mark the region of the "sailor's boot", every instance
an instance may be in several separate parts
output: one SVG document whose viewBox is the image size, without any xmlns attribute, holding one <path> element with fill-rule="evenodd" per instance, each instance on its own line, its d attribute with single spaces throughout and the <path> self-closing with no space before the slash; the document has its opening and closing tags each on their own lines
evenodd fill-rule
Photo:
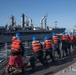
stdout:
<svg viewBox="0 0 76 75">
<path fill-rule="evenodd" d="M 11 73 L 10 68 L 6 68 L 6 71 L 8 74 Z"/>
<path fill-rule="evenodd" d="M 22 74 L 24 74 L 25 70 L 24 71 L 24 67 L 21 68 Z"/>
<path fill-rule="evenodd" d="M 61 57 L 61 55 L 59 55 L 58 59 L 62 58 Z"/>
</svg>

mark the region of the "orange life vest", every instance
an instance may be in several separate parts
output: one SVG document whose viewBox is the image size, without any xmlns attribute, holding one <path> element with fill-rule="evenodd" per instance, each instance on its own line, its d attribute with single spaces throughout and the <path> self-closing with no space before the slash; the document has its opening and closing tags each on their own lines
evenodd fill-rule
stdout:
<svg viewBox="0 0 76 75">
<path fill-rule="evenodd" d="M 70 40 L 75 40 L 75 36 L 74 35 L 70 35 Z"/>
<path fill-rule="evenodd" d="M 11 50 L 20 51 L 20 47 L 21 41 L 17 39 L 13 41 L 12 40 Z"/>
<path fill-rule="evenodd" d="M 46 49 L 52 48 L 52 44 L 51 40 L 46 40 L 44 42 L 45 46 L 45 50 Z"/>
<path fill-rule="evenodd" d="M 41 51 L 41 43 L 38 41 L 33 41 L 32 44 L 32 50 L 35 52 L 39 51 L 40 49 Z"/>
<path fill-rule="evenodd" d="M 53 42 L 54 44 L 58 43 L 59 39 L 58 36 L 53 36 Z"/>
<path fill-rule="evenodd" d="M 62 35 L 62 40 L 68 41 L 67 40 L 67 36 L 66 35 Z"/>
</svg>

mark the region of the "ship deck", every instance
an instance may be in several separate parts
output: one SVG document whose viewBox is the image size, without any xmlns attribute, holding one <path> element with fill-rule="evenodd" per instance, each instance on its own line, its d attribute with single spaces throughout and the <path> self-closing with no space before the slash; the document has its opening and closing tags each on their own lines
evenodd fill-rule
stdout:
<svg viewBox="0 0 76 75">
<path fill-rule="evenodd" d="M 24 74 L 21 74 L 21 73 L 17 73 L 13 75 L 65 75 L 65 74 L 56 74 L 58 72 L 62 70 L 65 68 L 73 64 L 74 63 L 76 62 L 76 52 L 73 53 L 71 55 L 69 55 L 70 56 L 64 57 L 65 58 L 57 59 L 57 58 L 55 59 L 55 63 L 52 63 L 48 56 L 49 67 L 45 68 L 41 64 L 41 63 L 39 63 L 39 61 L 36 61 L 36 71 L 35 72 L 31 72 L 30 67 L 27 67 Z M 6 74 L 6 73 L 4 73 L 4 69 L 7 63 L 6 62 L 7 62 L 7 60 L 0 64 L 0 75 L 10 75 L 10 74 Z M 24 62 L 26 62 L 27 61 L 28 62 L 28 58 L 27 59 L 26 58 Z M 66 75 L 67 75 L 67 74 Z"/>
</svg>

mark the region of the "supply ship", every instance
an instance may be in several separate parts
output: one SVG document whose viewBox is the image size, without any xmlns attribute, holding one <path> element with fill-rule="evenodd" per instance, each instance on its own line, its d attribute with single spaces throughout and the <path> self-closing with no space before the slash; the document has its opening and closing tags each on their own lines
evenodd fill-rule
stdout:
<svg viewBox="0 0 76 75">
<path fill-rule="evenodd" d="M 15 19 L 14 21 L 14 16 L 12 16 L 14 15 L 10 16 L 10 25 L 7 25 L 3 27 L 4 26 L 0 26 L 0 43 L 12 42 L 11 41 L 12 36 L 16 35 L 14 34 L 18 32 L 21 33 L 22 39 L 22 41 L 28 41 L 32 40 L 32 37 L 35 36 L 40 40 L 43 40 L 45 36 L 49 36 L 47 37 L 51 38 L 53 32 L 57 33 L 61 33 L 65 31 L 66 28 L 56 28 L 58 27 L 52 28 L 48 27 L 46 23 L 47 15 L 47 14 L 43 16 L 40 20 L 40 27 L 34 27 L 33 22 L 32 24 L 32 19 L 27 16 L 24 15 L 24 12 L 21 16 L 21 24 L 17 25 Z M 44 21 L 45 27 L 43 27 L 43 23 Z M 25 18 L 26 16 L 27 20 L 25 22 Z"/>
</svg>

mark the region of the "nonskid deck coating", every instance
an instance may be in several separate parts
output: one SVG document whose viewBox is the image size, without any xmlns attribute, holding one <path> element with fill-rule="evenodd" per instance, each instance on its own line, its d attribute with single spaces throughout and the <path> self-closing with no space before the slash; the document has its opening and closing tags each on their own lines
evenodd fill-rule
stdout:
<svg viewBox="0 0 76 75">
<path fill-rule="evenodd" d="M 41 62 L 40 64 L 38 60 L 36 63 L 36 71 L 35 72 L 31 72 L 29 67 L 27 70 L 26 68 L 26 72 L 23 74 L 19 73 L 14 75 L 57 75 L 54 73 L 56 73 L 67 67 L 76 62 L 76 52 L 75 52 L 70 55 L 66 57 L 60 59 L 56 59 L 55 63 L 52 63 L 51 60 L 50 61 L 48 56 L 49 66 L 48 68 L 44 68 L 41 64 Z M 3 72 L 4 69 L 2 67 L 0 70 L 0 75 L 3 75 Z M 5 75 L 10 75 L 8 74 L 4 74 Z M 27 60 L 27 59 L 26 58 L 26 60 Z M 6 62 L 5 61 L 5 63 L 6 63 Z M 4 67 L 5 67 L 5 66 L 4 65 Z"/>
</svg>

